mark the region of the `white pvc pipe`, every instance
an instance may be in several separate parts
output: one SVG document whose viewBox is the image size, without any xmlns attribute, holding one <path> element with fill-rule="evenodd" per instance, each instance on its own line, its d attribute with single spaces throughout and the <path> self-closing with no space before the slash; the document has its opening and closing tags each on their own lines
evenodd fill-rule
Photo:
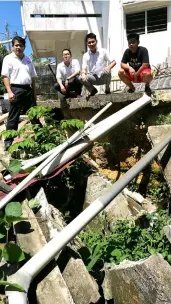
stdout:
<svg viewBox="0 0 171 304">
<path fill-rule="evenodd" d="M 13 277 L 13 281 L 17 283 L 23 282 L 27 292 L 29 285 L 31 281 L 69 242 L 96 216 L 120 193 L 133 178 L 147 166 L 162 149 L 168 145 L 171 140 L 171 133 L 169 132 L 163 140 L 156 145 L 139 161 L 129 170 L 112 186 L 103 195 L 99 197 L 93 202 L 81 213 L 69 224 L 50 241 L 37 253 L 22 267 L 17 272 Z M 20 301 L 16 304 L 26 304 L 25 300 L 21 294 Z M 9 301 L 9 304 L 13 304 L 14 302 L 11 296 L 11 301 Z"/>
<path fill-rule="evenodd" d="M 41 172 L 45 175 L 51 172 L 56 168 L 67 162 L 67 161 L 72 159 L 74 156 L 78 154 L 90 144 L 92 140 L 96 139 L 112 129 L 116 125 L 117 125 L 130 116 L 149 103 L 150 103 L 151 98 L 144 94 L 143 97 L 138 100 L 127 106 L 123 109 L 112 115 L 104 120 L 105 122 L 106 123 L 101 122 L 99 128 L 94 130 L 94 131 L 98 131 L 92 134 L 92 137 L 89 133 L 89 142 L 87 137 L 82 143 L 81 141 L 81 146 L 77 146 L 76 151 L 74 148 L 74 154 L 71 154 L 71 152 L 69 148 L 68 151 L 67 151 L 69 155 L 68 154 L 66 158 L 63 158 L 63 162 L 61 162 L 59 166 L 59 161 L 63 156 L 65 152 L 65 150 L 62 154 L 56 153 L 56 152 L 52 154 L 42 163 L 34 170 L 19 184 L 6 196 L 0 201 L 0 209 L 1 209 L 26 186 L 29 181 L 37 175 L 40 171 L 46 167 L 46 169 Z M 55 157 L 55 161 L 51 163 L 51 162 Z M 50 162 L 50 166 L 47 167 L 45 166 L 49 164 Z M 100 126 L 103 124 L 103 127 Z M 80 143 L 76 143 L 76 145 L 78 144 Z M 57 154 L 57 159 L 56 157 Z"/>
<path fill-rule="evenodd" d="M 31 174 L 29 175 L 17 186 L 3 199 L 0 202 L 0 209 L 4 207 L 15 195 L 19 193 L 30 180 L 34 177 L 56 156 L 63 151 L 75 141 L 81 137 L 89 126 L 107 110 L 112 104 L 111 102 L 108 104 L 91 118 L 85 125 L 83 129 L 74 133 L 67 141 L 55 148 L 41 156 L 35 159 L 32 159 L 30 163 L 26 163 L 26 165 L 22 167 L 23 170 L 28 168 L 40 162 L 46 158 L 44 157 L 48 157 L 47 159 L 34 170 L 33 170 Z M 6 179 L 7 181 L 10 177 L 10 176 L 9 174 Z M 82 147 L 81 152 L 83 148 Z M 75 152 L 74 155 L 76 155 Z"/>
<path fill-rule="evenodd" d="M 73 142 L 77 140 L 91 125 L 94 121 L 102 115 L 112 104 L 112 102 L 110 102 L 90 119 L 85 125 L 83 129 L 74 133 L 66 142 L 56 147 L 42 155 L 38 157 L 28 160 L 22 162 L 23 165 L 21 169 L 24 170 L 41 162 L 54 152 L 58 152 L 59 150 L 59 153 L 63 150 L 69 145 Z"/>
<path fill-rule="evenodd" d="M 128 118 L 150 102 L 151 98 L 145 94 L 141 97 L 141 98 L 127 106 L 103 120 L 92 128 L 91 131 L 87 130 L 86 134 L 90 141 L 87 145 L 89 144 L 101 136 L 103 136 L 108 132 L 119 124 L 123 121 Z M 76 150 L 71 147 L 61 155 L 56 157 L 46 166 L 44 168 L 42 171 L 42 175 L 44 176 L 51 173 L 55 168 L 59 168 L 60 167 L 65 163 L 66 163 L 71 159 L 73 155 L 76 156 L 75 151 Z M 77 151 L 79 154 L 82 150 L 83 149 Z M 76 147 L 79 149 L 79 145 Z M 74 150 L 74 154 L 72 154 L 73 152 Z"/>
</svg>

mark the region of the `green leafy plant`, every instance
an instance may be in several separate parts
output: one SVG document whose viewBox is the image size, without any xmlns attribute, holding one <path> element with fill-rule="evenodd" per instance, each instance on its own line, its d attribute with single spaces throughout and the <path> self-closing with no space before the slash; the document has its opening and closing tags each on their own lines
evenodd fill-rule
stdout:
<svg viewBox="0 0 171 304">
<path fill-rule="evenodd" d="M 18 262 L 22 261 L 25 257 L 23 252 L 18 245 L 8 242 L 8 232 L 11 227 L 13 222 L 25 220 L 25 218 L 21 216 L 22 214 L 22 208 L 20 203 L 16 202 L 12 202 L 6 205 L 5 212 L 4 214 L 1 210 L 0 213 L 0 239 L 2 239 L 6 236 L 6 243 L 3 249 L 0 253 L 0 257 L 2 258 L 3 257 L 6 261 L 11 262 Z"/>
<path fill-rule="evenodd" d="M 3 59 L 8 53 L 8 52 L 5 46 L 4 45 L 0 45 L 0 73 L 1 71 L 1 67 Z M 0 77 L 0 95 L 4 94 L 6 92 L 5 87 L 3 83 L 2 77 Z"/>
<path fill-rule="evenodd" d="M 12 226 L 13 222 L 25 220 L 26 218 L 22 217 L 22 207 L 20 203 L 18 202 L 11 202 L 6 206 L 4 214 L 1 210 L 0 213 L 0 241 L 3 241 L 4 238 L 6 238 L 6 244 L 3 243 L 2 247 L 1 245 L 0 256 L 0 260 L 3 259 L 7 262 L 10 263 L 18 263 L 24 260 L 25 258 L 24 252 L 22 250 L 18 245 L 12 242 L 9 242 L 8 238 L 8 234 L 9 230 Z M 22 286 L 6 280 L 7 279 L 4 274 L 1 270 L 1 267 L 0 269 L 0 285 L 5 286 L 6 291 L 7 290 L 13 290 L 23 292 L 24 290 Z"/>
<path fill-rule="evenodd" d="M 165 210 L 161 210 L 158 212 L 150 214 L 146 214 L 141 218 L 135 222 L 126 220 L 120 220 L 116 221 L 113 225 L 110 233 L 104 235 L 103 233 L 83 232 L 80 235 L 82 240 L 88 248 L 90 253 L 89 260 L 87 267 L 89 271 L 96 267 L 99 261 L 104 262 L 115 262 L 113 263 L 118 264 L 126 259 L 133 261 L 136 261 L 140 259 L 149 257 L 152 253 L 161 253 L 166 260 L 171 264 L 171 245 L 170 243 L 164 234 L 163 227 L 170 222 L 170 218 Z"/>
<path fill-rule="evenodd" d="M 19 149 L 24 151 L 26 154 L 26 158 L 31 157 L 39 155 L 44 153 L 50 150 L 58 145 L 62 143 L 66 140 L 66 129 L 69 128 L 75 129 L 79 129 L 83 128 L 83 122 L 77 119 L 69 120 L 63 120 L 59 122 L 53 118 L 54 115 L 51 107 L 36 106 L 31 108 L 28 112 L 28 117 L 30 121 L 37 120 L 43 117 L 45 122 L 44 124 L 30 124 L 25 126 L 18 131 L 13 130 L 3 131 L 1 135 L 2 135 L 6 138 L 10 138 L 19 137 L 20 141 L 17 142 L 11 145 L 8 151 L 11 153 Z"/>
<path fill-rule="evenodd" d="M 11 160 L 9 164 L 8 165 L 5 161 L 1 160 L 0 161 L 2 165 L 3 165 L 6 170 L 7 171 L 12 174 L 15 173 L 16 173 L 20 172 L 21 168 L 21 164 L 19 160 Z"/>
</svg>

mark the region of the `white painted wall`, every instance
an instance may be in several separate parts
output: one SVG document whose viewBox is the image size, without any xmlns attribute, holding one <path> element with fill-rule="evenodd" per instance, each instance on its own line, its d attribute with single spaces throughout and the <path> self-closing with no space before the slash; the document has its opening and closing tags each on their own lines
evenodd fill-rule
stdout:
<svg viewBox="0 0 171 304">
<path fill-rule="evenodd" d="M 120 62 L 124 51 L 127 47 L 126 31 L 125 20 L 125 13 L 123 4 L 130 2 L 130 6 L 134 2 L 143 2 L 143 5 L 147 4 L 147 8 L 149 9 L 149 2 L 153 2 L 156 9 L 156 2 L 159 7 L 162 7 L 161 3 L 170 3 L 168 7 L 168 27 L 167 31 L 165 31 L 154 33 L 145 34 L 140 36 L 140 44 L 148 49 L 150 57 L 150 61 L 153 66 L 159 63 L 165 62 L 168 54 L 168 48 L 171 48 L 171 5 L 171 1 L 157 1 L 148 1 L 142 0 L 128 1 L 116 0 L 114 1 L 110 0 L 110 28 L 109 32 L 110 48 L 109 48 L 111 55 L 115 54 L 114 55 L 117 61 L 117 67 L 113 71 L 113 76 L 116 76 L 120 67 Z M 140 7 L 136 6 L 132 7 L 133 12 L 140 11 Z M 127 8 L 125 12 L 129 11 L 131 14 L 131 10 Z M 145 9 L 145 7 L 142 8 Z"/>
<path fill-rule="evenodd" d="M 42 36 L 41 45 L 43 49 L 43 39 L 51 40 L 49 36 L 51 32 L 56 33 L 63 33 L 69 31 L 76 31 L 72 38 L 60 41 L 60 35 L 57 35 L 56 41 L 54 41 L 54 35 L 52 45 L 56 47 L 56 55 L 59 62 L 61 59 L 61 49 L 64 47 L 70 46 L 73 53 L 73 57 L 78 58 L 81 62 L 82 55 L 84 51 L 84 37 L 86 32 L 94 32 L 97 36 L 99 48 L 100 46 L 107 48 L 112 58 L 117 60 L 117 66 L 113 69 L 112 74 L 116 76 L 120 67 L 120 62 L 124 51 L 127 47 L 126 31 L 125 24 L 125 13 L 129 13 L 143 10 L 151 8 L 161 7 L 164 5 L 168 5 L 168 30 L 164 32 L 151 33 L 140 36 L 140 44 L 148 48 L 150 57 L 151 64 L 156 65 L 157 63 L 164 62 L 168 54 L 168 48 L 171 47 L 171 0 L 158 0 L 154 1 L 140 0 L 123 0 L 93 1 L 89 0 L 83 1 L 79 0 L 67 1 L 58 0 L 44 1 L 33 1 L 23 0 L 23 21 L 26 31 L 31 38 L 31 42 L 36 43 L 36 37 L 41 37 L 39 33 L 47 33 L 46 38 L 44 34 Z M 44 14 L 69 14 L 102 13 L 102 18 L 30 18 L 30 14 Z M 33 36 L 35 32 L 37 36 Z"/>
</svg>

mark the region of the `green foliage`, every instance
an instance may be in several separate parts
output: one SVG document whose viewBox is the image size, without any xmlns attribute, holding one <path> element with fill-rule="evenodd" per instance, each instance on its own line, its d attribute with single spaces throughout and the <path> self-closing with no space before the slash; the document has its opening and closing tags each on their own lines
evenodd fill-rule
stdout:
<svg viewBox="0 0 171 304">
<path fill-rule="evenodd" d="M 40 201 L 37 199 L 31 199 L 28 203 L 29 208 L 31 208 L 32 209 L 40 206 Z"/>
<path fill-rule="evenodd" d="M 25 259 L 25 256 L 23 252 L 19 246 L 13 243 L 7 243 L 4 248 L 2 252 L 2 256 L 4 257 L 6 261 L 13 263 L 19 262 Z"/>
<path fill-rule="evenodd" d="M 160 114 L 159 113 L 158 119 L 157 119 L 155 124 L 158 125 L 160 125 L 171 124 L 171 113 L 170 113 L 166 115 Z"/>
<path fill-rule="evenodd" d="M 51 59 L 49 58 L 45 58 L 47 59 L 42 60 L 42 58 L 37 57 L 33 54 L 30 55 L 31 59 L 35 65 L 40 66 L 44 66 L 51 63 Z"/>
<path fill-rule="evenodd" d="M 4 45 L 0 45 L 0 65 L 1 67 L 1 62 L 2 62 L 4 57 L 8 54 L 8 52 Z M 3 81 L 1 77 L 0 78 L 0 95 L 4 94 L 6 92 L 5 87 L 3 83 Z"/>
<path fill-rule="evenodd" d="M 22 208 L 20 203 L 18 202 L 11 202 L 6 206 L 5 211 L 5 213 L 7 217 L 20 217 L 22 213 Z"/>
<path fill-rule="evenodd" d="M 13 243 L 9 243 L 8 240 L 8 232 L 11 227 L 13 222 L 20 221 L 26 219 L 23 217 L 21 217 L 22 213 L 22 208 L 20 203 L 16 202 L 12 202 L 6 205 L 5 212 L 4 214 L 1 210 L 0 213 L 0 239 L 2 239 L 6 236 L 6 242 L 7 242 L 4 248 L 0 251 L 0 255 L 1 259 L 3 257 L 6 261 L 11 262 L 18 262 L 22 261 L 25 257 L 23 252 L 20 248 L 20 247 Z"/>
<path fill-rule="evenodd" d="M 22 140 L 11 145 L 8 151 L 11 153 L 19 149 L 24 151 L 26 154 L 26 158 L 39 155 L 44 153 L 52 149 L 66 140 L 66 136 L 65 129 L 69 127 L 70 128 L 79 129 L 83 128 L 83 122 L 79 120 L 64 120 L 60 122 L 55 120 L 53 117 L 53 113 L 51 107 L 36 106 L 29 109 L 28 113 L 28 117 L 30 121 L 37 119 L 44 118 L 45 124 L 41 125 L 42 124 L 33 124 L 27 125 L 22 128 L 18 131 L 11 130 L 9 131 L 3 131 L 2 134 L 5 138 L 14 137 L 18 137 Z"/>
<path fill-rule="evenodd" d="M 22 208 L 20 203 L 18 202 L 12 202 L 6 205 L 5 212 L 4 214 L 1 210 L 0 213 L 0 238 L 3 242 L 4 243 L 3 239 L 6 237 L 6 243 L 2 250 L 0 250 L 0 261 L 2 258 L 9 263 L 18 263 L 24 260 L 25 258 L 24 252 L 22 250 L 19 246 L 14 243 L 8 241 L 8 232 L 11 227 L 13 222 L 15 222 L 19 220 L 25 220 L 25 218 L 21 217 L 22 213 Z M 16 284 L 12 282 L 7 281 L 1 268 L 0 269 L 0 286 L 4 286 L 6 290 L 11 291 L 15 291 L 24 292 L 24 288 L 18 284 Z"/>
<path fill-rule="evenodd" d="M 146 214 L 135 223 L 134 221 L 122 220 L 115 221 L 113 225 L 110 233 L 104 235 L 103 233 L 83 232 L 80 235 L 82 240 L 85 244 L 89 250 L 90 254 L 89 258 L 89 262 L 87 266 L 89 271 L 94 268 L 99 261 L 104 262 L 113 262 L 117 265 L 125 259 L 136 261 L 140 259 L 149 257 L 152 253 L 161 253 L 166 260 L 171 264 L 171 245 L 168 240 L 164 234 L 163 227 L 170 222 L 170 218 L 167 214 L 165 210 L 161 210 L 158 212 L 150 214 Z"/>
<path fill-rule="evenodd" d="M 12 174 L 12 173 L 16 173 L 20 172 L 21 168 L 21 164 L 19 160 L 11 160 L 9 164 L 9 166 L 5 161 L 1 160 L 0 161 L 6 170 Z"/>
<path fill-rule="evenodd" d="M 81 121 L 77 119 L 74 119 L 70 120 L 63 120 L 61 123 L 61 125 L 62 129 L 73 128 L 79 129 L 83 129 L 84 125 L 85 124 Z"/>
<path fill-rule="evenodd" d="M 23 287 L 20 285 L 15 283 L 11 283 L 7 281 L 0 280 L 0 286 L 4 286 L 7 288 L 4 288 L 8 291 L 14 291 L 23 292 L 25 291 Z M 5 303 L 3 302 L 2 302 L 3 304 Z M 1 301 L 0 303 L 1 304 Z"/>
</svg>

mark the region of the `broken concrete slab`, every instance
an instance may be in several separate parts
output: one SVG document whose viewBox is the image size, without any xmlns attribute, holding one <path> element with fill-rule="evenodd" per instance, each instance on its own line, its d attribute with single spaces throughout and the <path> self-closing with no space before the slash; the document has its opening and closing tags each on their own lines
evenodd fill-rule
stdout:
<svg viewBox="0 0 171 304">
<path fill-rule="evenodd" d="M 128 261 L 123 261 L 120 265 L 110 264 L 106 264 L 104 268 L 105 272 L 105 277 L 102 285 L 105 298 L 106 300 L 114 299 L 117 304 L 162 304 L 171 304 L 171 269 L 170 265 L 166 262 L 160 254 L 155 254 L 146 259 L 141 260 L 136 262 Z"/>
<path fill-rule="evenodd" d="M 97 226 L 100 231 L 102 229 L 104 225 L 103 218 L 103 213 L 105 213 L 106 220 L 111 223 L 112 222 L 117 219 L 131 218 L 133 216 L 132 215 L 129 209 L 128 203 L 125 197 L 121 192 L 119 195 L 115 197 L 109 205 L 93 220 L 89 223 L 88 227 L 92 230 L 97 230 Z M 112 187 L 113 183 L 103 175 L 99 173 L 93 173 L 88 177 L 87 184 L 86 192 L 85 194 L 84 209 L 87 207 L 95 200 L 106 191 L 107 191 Z"/>
<path fill-rule="evenodd" d="M 86 267 L 81 259 L 77 259 L 71 258 L 68 263 L 66 267 L 62 273 L 64 279 L 69 289 L 75 303 L 76 304 L 88 304 L 97 303 L 101 297 L 98 291 L 98 286 L 96 282 L 92 276 L 89 273 Z"/>
<path fill-rule="evenodd" d="M 169 145 L 161 151 L 158 155 L 158 158 L 163 168 L 165 177 L 171 192 L 171 145 Z M 171 132 L 171 125 L 162 125 L 158 126 L 150 126 L 148 129 L 148 134 L 147 134 L 150 141 L 153 146 L 160 142 L 165 137 L 168 132 Z"/>
<path fill-rule="evenodd" d="M 111 102 L 114 104 L 121 104 L 130 103 L 142 97 L 144 93 L 145 92 L 136 92 L 131 94 L 124 92 L 112 92 L 112 93 L 108 95 L 102 94 L 98 94 L 92 97 L 91 97 L 87 102 L 86 97 L 76 98 L 71 98 L 66 100 L 67 105 L 70 110 L 79 109 L 84 109 L 89 108 L 94 109 L 98 109 L 104 106 L 108 103 Z M 158 107 L 171 104 L 171 90 L 158 90 L 156 91 L 155 92 L 155 98 L 158 103 Z M 40 100 L 39 99 L 38 104 L 42 104 L 53 107 L 62 108 L 61 104 L 59 100 L 47 99 L 49 100 Z"/>
<path fill-rule="evenodd" d="M 148 198 L 144 199 L 144 197 L 140 194 L 136 192 L 131 192 L 126 187 L 123 191 L 124 195 L 125 195 L 128 202 L 131 213 L 135 216 L 136 216 L 140 213 L 138 212 L 146 211 L 149 213 L 155 212 L 157 209 L 156 205 Z"/>
<path fill-rule="evenodd" d="M 168 225 L 163 228 L 163 229 L 166 236 L 169 242 L 171 243 L 171 225 Z"/>
<path fill-rule="evenodd" d="M 38 304 L 47 304 L 48 300 L 48 304 L 60 303 L 61 304 L 74 304 L 74 302 L 67 286 L 58 267 L 59 266 L 55 266 L 42 280 L 38 285 L 36 290 L 37 300 Z M 40 250 L 46 243 L 45 238 L 40 228 L 36 218 L 32 210 L 28 206 L 26 201 L 22 204 L 23 216 L 29 219 L 28 220 L 15 224 L 15 230 L 18 243 L 23 250 L 27 253 L 32 256 Z"/>
</svg>

